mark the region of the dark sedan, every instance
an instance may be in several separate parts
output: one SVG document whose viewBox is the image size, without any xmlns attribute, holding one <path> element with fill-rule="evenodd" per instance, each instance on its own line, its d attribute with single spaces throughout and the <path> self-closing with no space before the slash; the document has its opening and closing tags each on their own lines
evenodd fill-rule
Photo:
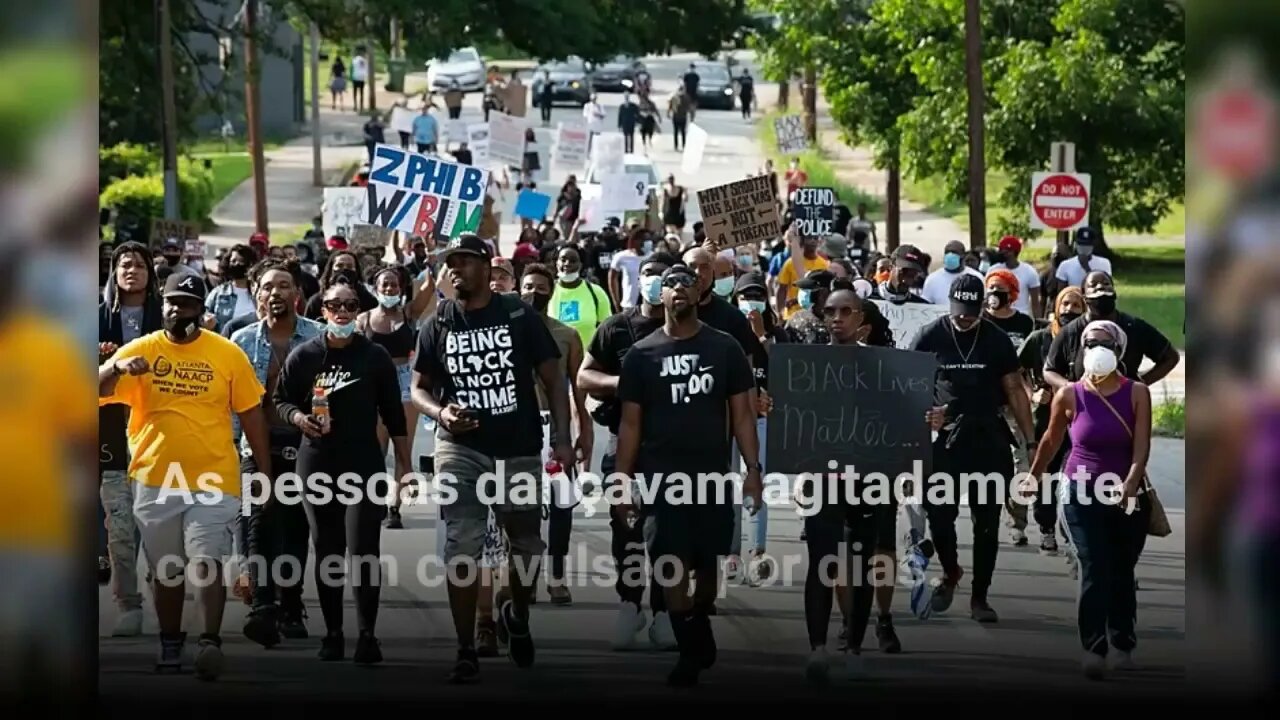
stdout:
<svg viewBox="0 0 1280 720">
<path fill-rule="evenodd" d="M 707 63 L 694 66 L 699 79 L 697 90 L 697 105 L 699 109 L 709 108 L 713 109 L 730 110 L 734 109 L 736 100 L 733 80 L 727 68 L 721 64 Z"/>
<path fill-rule="evenodd" d="M 599 91 L 622 91 L 631 89 L 634 85 L 635 78 L 638 73 L 644 71 L 646 67 L 643 62 L 636 58 L 627 56 L 617 56 L 611 60 L 596 67 L 592 72 L 591 78 L 593 87 Z M 631 86 L 624 84 L 623 80 L 630 81 Z"/>
<path fill-rule="evenodd" d="M 567 61 L 552 63 L 540 66 L 534 72 L 530 102 L 536 105 L 541 97 L 542 87 L 548 76 L 552 86 L 553 103 L 573 103 L 584 107 L 589 100 L 592 90 L 592 75 L 581 60 L 572 59 Z"/>
</svg>

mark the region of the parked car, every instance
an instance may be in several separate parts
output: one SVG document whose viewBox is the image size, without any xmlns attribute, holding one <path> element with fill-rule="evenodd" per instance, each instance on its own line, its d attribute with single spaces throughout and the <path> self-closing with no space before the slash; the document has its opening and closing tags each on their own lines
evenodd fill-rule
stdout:
<svg viewBox="0 0 1280 720">
<path fill-rule="evenodd" d="M 733 80 L 726 66 L 720 63 L 695 63 L 695 69 L 699 77 L 697 96 L 697 104 L 699 109 L 715 109 L 730 110 L 734 109 L 736 100 Z"/>
<path fill-rule="evenodd" d="M 599 91 L 622 91 L 632 89 L 638 73 L 646 70 L 646 66 L 640 59 L 630 56 L 618 55 L 611 60 L 596 67 L 592 72 L 592 83 L 594 88 Z M 631 84 L 624 83 L 625 79 Z"/>
<path fill-rule="evenodd" d="M 466 47 L 453 51 L 447 58 L 428 61 L 427 77 L 429 86 L 433 92 L 442 92 L 448 89 L 455 79 L 464 92 L 479 92 L 483 90 L 486 79 L 486 70 L 483 58 L 474 47 Z"/>
<path fill-rule="evenodd" d="M 585 62 L 577 57 L 571 57 L 566 60 L 542 64 L 534 70 L 530 103 L 536 102 L 536 98 L 540 97 L 542 85 L 546 76 L 544 73 L 549 73 L 553 91 L 553 103 L 570 102 L 584 107 L 590 99 L 593 86 L 593 77 Z"/>
</svg>

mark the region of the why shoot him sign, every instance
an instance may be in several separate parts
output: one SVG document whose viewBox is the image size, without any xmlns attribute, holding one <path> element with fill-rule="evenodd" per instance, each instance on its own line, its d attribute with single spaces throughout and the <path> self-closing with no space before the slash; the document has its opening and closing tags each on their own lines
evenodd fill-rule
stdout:
<svg viewBox="0 0 1280 720">
<path fill-rule="evenodd" d="M 416 236 L 440 239 L 456 237 L 465 232 L 477 232 L 482 218 L 489 177 L 489 170 L 452 162 L 436 156 L 410 152 L 394 146 L 380 144 L 376 146 L 369 177 L 367 210 L 368 224 L 401 231 Z"/>
</svg>

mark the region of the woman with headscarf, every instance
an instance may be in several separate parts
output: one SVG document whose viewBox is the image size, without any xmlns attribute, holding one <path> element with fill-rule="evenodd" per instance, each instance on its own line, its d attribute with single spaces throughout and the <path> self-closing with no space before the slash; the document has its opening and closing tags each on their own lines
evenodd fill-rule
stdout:
<svg viewBox="0 0 1280 720">
<path fill-rule="evenodd" d="M 325 291 L 335 284 L 347 284 L 355 290 L 361 306 L 360 312 L 366 312 L 378 306 L 378 302 L 361 280 L 359 259 L 355 253 L 347 250 L 339 250 L 330 253 L 319 279 L 320 290 L 308 299 L 304 312 L 305 317 L 315 320 L 321 320 L 322 302 Z"/>
<path fill-rule="evenodd" d="M 1081 666 L 1087 678 L 1099 679 L 1105 675 L 1108 652 L 1112 651 L 1112 669 L 1132 669 L 1132 653 L 1137 643 L 1135 569 L 1147 532 L 1152 504 L 1146 494 L 1152 423 L 1150 391 L 1145 384 L 1125 378 L 1120 362 L 1127 344 L 1126 332 L 1109 320 L 1090 321 L 1082 334 L 1083 379 L 1060 388 L 1053 400 L 1049 425 L 1038 446 L 1030 472 L 1039 478 L 1057 452 L 1064 434 L 1070 433 L 1072 447 L 1063 467 L 1062 515 L 1079 559 L 1081 578 L 1078 606 L 1078 627 L 1084 654 Z"/>
<path fill-rule="evenodd" d="M 1031 401 L 1036 440 L 1040 441 L 1048 427 L 1053 390 L 1042 376 L 1052 342 L 1064 326 L 1082 315 L 1085 309 L 1083 294 L 1079 287 L 1067 286 L 1059 292 L 1052 307 L 1048 326 L 1034 331 L 1027 338 L 1019 352 L 1019 359 Z M 1034 506 L 1034 518 L 1041 531 L 1040 551 L 1047 555 L 1057 555 L 1059 550 L 1055 530 L 1057 523 L 1057 508 L 1055 487 L 1038 490 Z M 1048 471 L 1054 474 L 1058 471 L 1070 445 L 1069 438 L 1064 438 L 1063 445 L 1047 464 Z M 1077 570 L 1073 556 L 1068 548 L 1068 558 L 1073 577 Z"/>
</svg>

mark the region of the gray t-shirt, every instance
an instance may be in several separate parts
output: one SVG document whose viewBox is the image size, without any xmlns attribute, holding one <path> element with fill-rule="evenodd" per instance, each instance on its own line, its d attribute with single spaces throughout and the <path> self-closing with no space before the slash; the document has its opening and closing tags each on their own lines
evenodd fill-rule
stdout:
<svg viewBox="0 0 1280 720">
<path fill-rule="evenodd" d="M 131 342 L 142 335 L 142 327 L 144 312 L 144 308 L 141 306 L 135 307 L 121 306 L 122 337 L 124 345 Z"/>
</svg>

